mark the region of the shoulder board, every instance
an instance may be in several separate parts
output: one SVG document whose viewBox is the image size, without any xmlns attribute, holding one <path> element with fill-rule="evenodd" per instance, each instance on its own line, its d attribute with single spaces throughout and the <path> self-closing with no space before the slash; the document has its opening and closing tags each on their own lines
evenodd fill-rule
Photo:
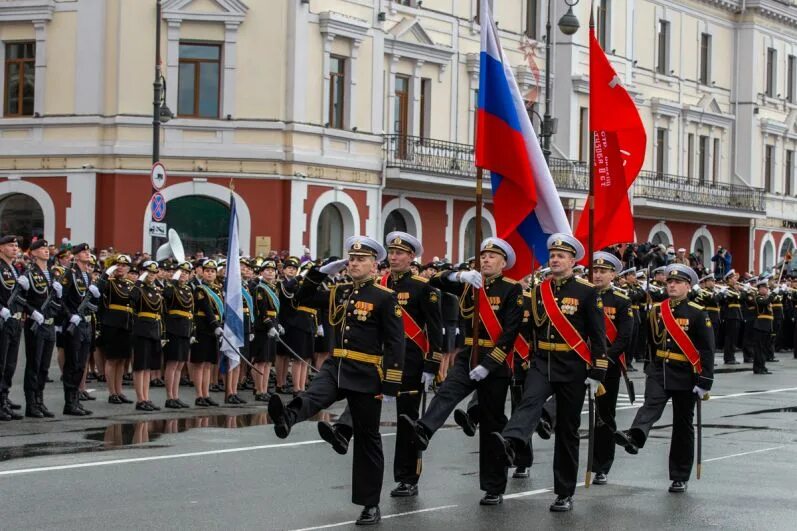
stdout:
<svg viewBox="0 0 797 531">
<path fill-rule="evenodd" d="M 586 285 L 590 287 L 594 287 L 594 284 L 593 284 L 586 280 L 579 277 L 575 277 L 576 282 Z"/>
<path fill-rule="evenodd" d="M 659 307 L 661 306 L 661 302 L 653 302 L 653 306 L 654 308 Z"/>
<path fill-rule="evenodd" d="M 379 288 L 379 289 L 389 293 L 394 293 L 394 290 L 391 289 L 381 285 L 380 283 L 376 282 L 373 283 L 374 287 Z"/>
<path fill-rule="evenodd" d="M 628 296 L 619 291 L 615 289 L 613 289 L 613 292 L 615 296 L 624 300 L 630 300 Z"/>
<path fill-rule="evenodd" d="M 689 301 L 688 304 L 690 306 L 696 308 L 700 310 L 704 310 L 706 308 L 692 301 Z"/>
<path fill-rule="evenodd" d="M 502 280 L 510 284 L 518 284 L 518 281 L 515 280 L 507 277 L 506 276 L 502 276 Z"/>
<path fill-rule="evenodd" d="M 532 295 L 532 291 L 528 290 L 524 290 L 526 291 L 523 291 L 523 296 L 526 298 L 531 299 Z"/>
<path fill-rule="evenodd" d="M 334 286 L 338 287 L 342 287 L 351 286 L 352 284 L 352 282 L 338 282 L 340 283 L 335 283 Z"/>
<path fill-rule="evenodd" d="M 428 283 L 428 279 L 419 275 L 412 275 L 412 279 L 425 283 Z"/>
</svg>

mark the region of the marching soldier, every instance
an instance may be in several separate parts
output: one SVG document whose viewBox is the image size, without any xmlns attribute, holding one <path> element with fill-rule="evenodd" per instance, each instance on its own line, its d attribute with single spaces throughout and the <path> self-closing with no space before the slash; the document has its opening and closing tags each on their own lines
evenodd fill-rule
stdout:
<svg viewBox="0 0 797 531">
<path fill-rule="evenodd" d="M 222 318 L 224 305 L 221 287 L 216 284 L 217 267 L 215 261 L 207 259 L 202 262 L 202 278 L 196 282 L 194 287 L 196 341 L 191 348 L 190 361 L 192 374 L 191 378 L 195 388 L 196 396 L 195 405 L 204 407 L 220 405 L 209 395 L 212 367 L 218 363 L 220 337 L 223 333 L 222 324 Z"/>
<path fill-rule="evenodd" d="M 336 328 L 336 341 L 333 358 L 327 360 L 308 391 L 301 393 L 285 407 L 279 395 L 271 396 L 268 407 L 277 436 L 286 439 L 293 425 L 308 418 L 342 398 L 347 398 L 353 423 L 354 450 L 352 503 L 365 506 L 357 522 L 359 526 L 377 524 L 381 518 L 379 506 L 384 464 L 379 426 L 382 402 L 395 399 L 402 381 L 405 343 L 401 308 L 393 291 L 374 281 L 373 273 L 375 264 L 384 259 L 387 252 L 376 240 L 361 236 L 352 236 L 344 243 L 350 257 L 309 271 L 296 296 L 297 303 L 330 307 L 330 320 Z M 329 275 L 334 275 L 347 266 L 352 282 L 336 284 L 330 291 L 320 290 L 322 281 Z"/>
<path fill-rule="evenodd" d="M 173 409 L 190 408 L 189 404 L 179 399 L 180 376 L 190 354 L 191 341 L 194 330 L 194 294 L 189 282 L 192 269 L 191 263 L 186 261 L 178 264 L 175 272 L 163 291 L 163 300 L 165 316 L 165 339 L 166 343 L 163 348 L 165 361 L 165 380 L 167 396 L 165 407 Z"/>
<path fill-rule="evenodd" d="M 780 346 L 780 333 L 783 326 L 784 318 L 784 298 L 781 292 L 781 287 L 776 285 L 776 278 L 770 277 L 769 289 L 773 313 L 772 343 L 767 360 L 769 362 L 779 362 L 779 359 L 775 358 L 775 352 L 779 350 Z"/>
<path fill-rule="evenodd" d="M 597 485 L 607 484 L 607 476 L 614 461 L 615 449 L 613 434 L 616 429 L 615 417 L 617 399 L 621 380 L 627 370 L 626 350 L 630 344 L 634 326 L 634 315 L 629 297 L 621 290 L 613 287 L 612 283 L 622 264 L 612 253 L 596 252 L 593 256 L 592 266 L 593 270 L 593 278 L 603 309 L 608 348 L 606 354 L 610 362 L 603 384 L 606 392 L 595 400 L 601 422 L 595 429 L 595 444 L 592 471 L 595 475 L 593 483 Z"/>
<path fill-rule="evenodd" d="M 255 401 L 268 402 L 270 397 L 268 390 L 269 377 L 271 366 L 275 361 L 277 349 L 277 339 L 281 328 L 278 321 L 278 316 L 280 308 L 280 298 L 278 294 L 277 277 L 277 267 L 275 261 L 267 260 L 260 265 L 258 281 L 254 288 L 255 298 L 255 320 L 253 325 L 255 337 L 251 347 L 253 364 L 261 373 L 254 373 L 255 383 Z"/>
<path fill-rule="evenodd" d="M 90 282 L 91 271 L 89 246 L 85 242 L 73 247 L 74 264 L 61 278 L 63 289 L 62 299 L 64 314 L 62 325 L 64 337 L 64 354 L 63 385 L 65 398 L 64 415 L 86 416 L 92 413 L 80 404 L 78 394 L 90 351 L 93 333 L 90 325 L 101 295 L 99 289 Z"/>
<path fill-rule="evenodd" d="M 439 292 L 430 286 L 427 279 L 411 274 L 410 265 L 416 256 L 423 255 L 423 246 L 419 240 L 407 233 L 395 231 L 387 235 L 388 253 L 390 273 L 379 280 L 380 284 L 395 291 L 402 310 L 406 345 L 401 389 L 397 401 L 397 415 L 408 415 L 413 421 L 418 419 L 422 394 L 427 392 L 434 381 L 442 356 L 442 323 Z M 394 463 L 394 479 L 399 485 L 391 491 L 391 497 L 410 497 L 418 495 L 418 482 L 422 468 L 421 455 L 411 444 L 412 432 L 407 430 L 407 424 L 399 424 L 397 430 Z M 351 418 L 348 408 L 334 427 L 323 421 L 318 423 L 319 434 L 340 453 L 345 455 L 352 433 Z"/>
<path fill-rule="evenodd" d="M 743 319 L 741 307 L 742 299 L 741 288 L 738 284 L 738 277 L 733 269 L 726 273 L 724 278 L 727 284 L 720 292 L 721 313 L 723 322 L 723 344 L 724 364 L 731 365 L 739 364 L 735 357 L 735 352 Z"/>
<path fill-rule="evenodd" d="M 766 367 L 766 361 L 771 361 L 773 346 L 772 335 L 774 315 L 773 308 L 773 296 L 769 292 L 769 286 L 767 280 L 763 279 L 757 282 L 758 294 L 748 293 L 747 298 L 747 303 L 753 310 L 754 318 L 751 331 L 752 336 L 751 343 L 753 355 L 753 374 L 772 374 Z"/>
<path fill-rule="evenodd" d="M 43 402 L 43 393 L 55 344 L 55 319 L 61 312 L 60 298 L 62 286 L 53 277 L 48 267 L 49 249 L 47 241 L 39 238 L 30 245 L 30 254 L 33 260 L 27 273 L 30 285 L 26 296 L 29 315 L 25 328 L 26 365 L 25 369 L 24 386 L 26 401 L 25 416 L 34 418 L 55 417 Z"/>
<path fill-rule="evenodd" d="M 134 316 L 130 298 L 130 294 L 135 284 L 127 278 L 131 264 L 130 256 L 120 254 L 108 268 L 98 282 L 98 288 L 102 295 L 100 312 L 102 347 L 105 353 L 106 367 L 106 379 L 109 392 L 108 402 L 112 404 L 134 403 L 122 393 L 123 377 L 126 366 L 132 354 L 132 338 L 131 334 Z"/>
<path fill-rule="evenodd" d="M 694 431 L 693 420 L 696 401 L 707 395 L 713 385 L 714 363 L 714 339 L 711 323 L 704 309 L 699 305 L 688 300 L 688 293 L 698 280 L 696 273 L 689 267 L 681 264 L 672 264 L 666 269 L 668 299 L 654 307 L 649 319 L 650 335 L 655 356 L 646 369 L 645 399 L 629 430 L 615 432 L 615 442 L 631 454 L 636 454 L 645 444 L 652 426 L 660 419 L 668 401 L 672 399 L 673 411 L 673 427 L 669 459 L 670 493 L 681 493 L 686 491 L 694 460 Z"/>
<path fill-rule="evenodd" d="M 646 294 L 637 281 L 637 271 L 635 266 L 621 271 L 617 277 L 626 283 L 620 287 L 626 290 L 628 298 L 630 299 L 632 312 L 634 317 L 632 334 L 627 348 L 626 367 L 628 372 L 636 372 L 636 368 L 632 364 L 642 326 L 641 307 L 645 304 L 646 298 Z"/>
<path fill-rule="evenodd" d="M 507 481 L 507 468 L 488 451 L 486 446 L 488 433 L 502 429 L 506 422 L 504 407 L 512 373 L 507 358 L 512 354 L 523 316 L 523 297 L 521 284 L 502 275 L 505 269 L 513 267 L 516 259 L 514 251 L 508 243 L 498 238 L 487 238 L 481 243 L 480 252 L 481 271 L 442 272 L 429 282 L 443 291 L 458 294 L 466 335 L 466 345 L 473 345 L 472 332 L 474 297 L 479 297 L 480 312 L 483 334 L 472 354 L 467 350 L 459 356 L 426 412 L 417 422 L 407 415 L 400 415 L 399 424 L 414 432 L 414 447 L 420 451 L 426 450 L 431 438 L 461 401 L 475 390 L 478 397 L 478 418 L 481 425 L 479 462 L 480 474 L 480 487 L 485 493 L 479 504 L 496 505 L 502 503 Z"/>
<path fill-rule="evenodd" d="M 162 409 L 154 405 L 149 398 L 150 378 L 150 371 L 159 371 L 161 366 L 163 329 L 162 319 L 163 307 L 163 300 L 160 289 L 157 285 L 159 271 L 158 262 L 150 260 L 142 264 L 143 273 L 132 290 L 130 296 L 135 318 L 132 329 L 133 349 L 133 374 L 135 390 L 137 397 L 135 409 L 143 411 L 154 411 Z"/>
<path fill-rule="evenodd" d="M 19 275 L 14 265 L 19 251 L 17 236 L 10 235 L 0 238 L 0 318 L 2 325 L 0 332 L 0 420 L 19 420 L 23 417 L 14 411 L 22 407 L 9 401 L 9 394 L 17 364 L 18 354 L 22 330 L 21 318 L 25 303 L 22 293 L 30 287 L 27 277 Z"/>
<path fill-rule="evenodd" d="M 587 387 L 596 392 L 604 378 L 610 362 L 606 355 L 606 335 L 602 303 L 594 285 L 573 276 L 573 266 L 584 256 L 584 248 L 578 240 L 568 234 L 554 234 L 548 238 L 550 277 L 536 287 L 532 296 L 532 316 L 536 350 L 527 378 L 526 387 L 522 401 L 503 430 L 492 435 L 496 454 L 509 466 L 513 464 L 515 455 L 538 424 L 545 401 L 553 394 L 556 399 L 556 409 L 554 463 L 554 489 L 557 497 L 550 510 L 556 512 L 572 511 L 572 497 L 575 490 L 578 465 L 579 428 L 581 420 L 581 412 Z"/>
</svg>

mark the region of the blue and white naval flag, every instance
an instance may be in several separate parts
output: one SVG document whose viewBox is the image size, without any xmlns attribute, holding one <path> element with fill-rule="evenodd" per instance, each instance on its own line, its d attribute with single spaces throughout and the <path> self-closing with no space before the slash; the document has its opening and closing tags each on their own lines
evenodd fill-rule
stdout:
<svg viewBox="0 0 797 531">
<path fill-rule="evenodd" d="M 223 329 L 224 337 L 220 349 L 224 356 L 221 361 L 221 370 L 225 373 L 229 370 L 235 369 L 240 363 L 239 349 L 244 346 L 244 323 L 242 285 L 239 255 L 239 228 L 234 194 L 231 193 L 230 208 L 229 242 L 227 253 L 226 274 L 224 290 L 224 325 Z"/>
</svg>

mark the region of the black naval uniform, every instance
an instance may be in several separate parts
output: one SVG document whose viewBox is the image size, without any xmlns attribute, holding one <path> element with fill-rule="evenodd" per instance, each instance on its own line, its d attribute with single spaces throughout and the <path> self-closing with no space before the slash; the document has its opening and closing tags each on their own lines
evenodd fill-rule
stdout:
<svg viewBox="0 0 797 531">
<path fill-rule="evenodd" d="M 25 324 L 25 337 L 26 363 L 24 381 L 24 389 L 27 403 L 26 414 L 30 412 L 33 417 L 52 416 L 43 404 L 43 393 L 48 374 L 56 338 L 55 327 L 55 320 L 60 314 L 61 308 L 60 300 L 52 286 L 53 276 L 48 268 L 42 269 L 34 263 L 27 272 L 30 283 L 30 288 L 26 295 L 28 312 L 38 311 L 44 317 L 44 322 L 39 326 L 30 317 Z M 38 409 L 41 415 L 35 414 Z"/>
<path fill-rule="evenodd" d="M 525 390 L 525 383 L 531 360 L 531 345 L 534 338 L 530 324 L 531 318 L 531 291 L 524 291 L 523 316 L 519 333 L 523 340 L 529 347 L 528 359 L 524 359 L 517 350 L 513 351 L 514 360 L 510 390 L 510 405 L 512 414 L 521 403 L 523 394 Z M 526 445 L 518 449 L 515 456 L 515 466 L 519 468 L 530 468 L 533 464 L 533 448 L 530 434 Z"/>
<path fill-rule="evenodd" d="M 22 330 L 21 320 L 25 302 L 21 287 L 17 285 L 18 274 L 15 268 L 4 260 L 0 260 L 0 309 L 8 309 L 10 315 L 3 323 L 0 332 L 0 409 L 4 409 L 12 416 L 8 405 L 8 397 L 16 367 Z M 9 299 L 13 294 L 14 299 L 9 305 Z"/>
<path fill-rule="evenodd" d="M 735 353 L 739 337 L 740 329 L 743 322 L 743 317 L 741 307 L 741 294 L 729 286 L 720 295 L 720 299 L 723 321 L 723 352 L 724 362 L 733 364 L 736 360 Z"/>
<path fill-rule="evenodd" d="M 161 369 L 163 326 L 162 322 L 163 300 L 160 289 L 155 283 L 149 284 L 139 281 L 131 292 L 131 298 L 135 314 L 135 319 L 132 330 L 133 342 L 133 371 L 157 370 Z"/>
<path fill-rule="evenodd" d="M 133 282 L 125 278 L 110 278 L 104 274 L 98 283 L 98 287 L 101 293 L 101 305 L 99 310 L 101 330 L 102 345 L 105 357 L 113 360 L 128 359 L 132 354 L 131 333 L 133 322 L 133 309 L 131 305 L 130 295 L 134 286 Z"/>
<path fill-rule="evenodd" d="M 662 415 L 669 399 L 673 402 L 673 427 L 669 459 L 669 473 L 671 481 L 689 481 L 694 460 L 694 428 L 693 421 L 695 405 L 698 398 L 692 389 L 696 386 L 708 391 L 712 388 L 714 369 L 714 337 L 710 320 L 702 307 L 683 298 L 679 301 L 671 300 L 673 315 L 681 328 L 686 332 L 699 353 L 703 372 L 698 375 L 692 365 L 666 330 L 661 315 L 661 304 L 656 305 L 649 321 L 653 361 L 646 366 L 645 400 L 626 435 L 638 448 L 644 447 L 650 430 Z"/>
<path fill-rule="evenodd" d="M 721 330 L 721 323 L 720 314 L 721 310 L 720 305 L 720 295 L 706 289 L 700 289 L 695 295 L 693 300 L 699 305 L 704 307 L 711 322 L 715 341 L 715 348 L 720 342 L 719 334 Z"/>
<path fill-rule="evenodd" d="M 459 353 L 455 362 L 426 412 L 416 425 L 430 438 L 441 427 L 458 404 L 475 390 L 478 398 L 477 416 L 480 423 L 479 446 L 480 489 L 488 494 L 499 495 L 505 492 L 507 480 L 507 467 L 487 450 L 488 435 L 503 428 L 507 421 L 504 410 L 511 374 L 505 358 L 514 352 L 514 342 L 520 328 L 523 316 L 523 297 L 521 285 L 515 281 L 498 274 L 484 280 L 484 288 L 493 310 L 502 328 L 502 333 L 493 344 L 483 326 L 479 343 L 478 363 L 490 371 L 482 381 L 475 381 L 470 378 L 471 364 L 471 348 L 467 348 Z M 450 271 L 445 271 L 432 278 L 430 284 L 442 290 L 459 296 L 467 347 L 473 347 L 473 324 L 474 288 L 457 280 L 449 280 Z"/>
<path fill-rule="evenodd" d="M 163 294 L 165 332 L 166 344 L 163 350 L 166 362 L 187 362 L 190 354 L 190 342 L 194 329 L 194 297 L 192 287 L 188 284 L 173 280 L 166 284 Z"/>
<path fill-rule="evenodd" d="M 593 365 L 588 365 L 576 352 L 572 350 L 552 324 L 543 306 L 540 284 L 535 287 L 532 297 L 532 328 L 534 333 L 536 350 L 527 377 L 523 398 L 501 434 L 517 450 L 537 426 L 546 400 L 553 394 L 556 399 L 555 443 L 553 464 L 554 476 L 554 490 L 558 497 L 568 497 L 573 495 L 577 481 L 579 436 L 578 432 L 585 395 L 587 377 L 603 381 L 609 362 L 606 353 L 606 339 L 602 304 L 596 288 L 591 283 L 571 275 L 566 278 L 552 281 L 552 288 L 557 304 L 584 341 L 589 342 Z"/>
<path fill-rule="evenodd" d="M 640 359 L 636 356 L 638 349 L 638 343 L 642 328 L 643 321 L 641 308 L 644 306 L 647 298 L 645 291 L 637 284 L 627 284 L 626 289 L 630 301 L 633 314 L 633 326 L 632 335 L 627 350 L 626 360 L 629 367 L 631 362 Z M 644 352 L 644 347 L 641 347 L 641 352 Z"/>
<path fill-rule="evenodd" d="M 254 288 L 255 319 L 253 325 L 255 338 L 252 344 L 252 363 L 273 363 L 276 357 L 277 345 L 276 339 L 269 337 L 269 331 L 279 325 L 278 316 L 280 304 L 277 285 L 268 283 L 261 278 Z"/>
<path fill-rule="evenodd" d="M 311 359 L 314 352 L 314 338 L 317 330 L 316 321 L 317 310 L 297 301 L 295 294 L 304 282 L 296 277 L 292 279 L 285 279 L 279 282 L 280 307 L 279 316 L 279 321 L 285 329 L 284 342 L 297 354 L 304 359 Z M 286 349 L 278 349 L 278 354 L 287 356 L 291 355 Z"/>
<path fill-rule="evenodd" d="M 601 421 L 595 429 L 595 443 L 592 472 L 605 474 L 609 473 L 614 460 L 615 452 L 614 433 L 616 429 L 616 406 L 623 369 L 620 359 L 621 355 L 625 353 L 630 344 L 634 326 L 634 316 L 630 298 L 616 289 L 611 287 L 599 292 L 605 314 L 613 323 L 618 332 L 614 342 L 610 342 L 607 337 L 608 348 L 606 354 L 610 361 L 610 365 L 603 383 L 606 393 L 596 398 L 597 412 Z M 626 353 L 626 363 L 629 357 Z"/>
<path fill-rule="evenodd" d="M 754 374 L 764 374 L 768 373 L 765 362 L 771 360 L 774 355 L 773 352 L 772 334 L 774 318 L 772 304 L 772 295 L 762 296 L 758 294 L 750 294 L 747 298 L 749 305 L 753 308 L 754 318 L 751 333 L 752 337 L 751 344 L 753 356 L 753 370 Z"/>
<path fill-rule="evenodd" d="M 190 363 L 206 363 L 217 364 L 219 355 L 219 342 L 214 331 L 222 326 L 221 313 L 224 308 L 218 308 L 216 304 L 205 290 L 210 290 L 221 299 L 222 295 L 221 290 L 218 284 L 201 283 L 195 285 L 194 294 L 195 307 L 196 311 L 194 315 L 196 342 L 191 346 Z"/>
<path fill-rule="evenodd" d="M 378 505 L 383 481 L 384 463 L 379 425 L 382 403 L 379 395 L 396 397 L 401 384 L 404 361 L 405 343 L 403 323 L 395 292 L 376 283 L 373 278 L 363 281 L 336 284 L 329 292 L 320 288 L 327 275 L 314 268 L 309 270 L 295 298 L 298 304 L 319 307 L 326 305 L 330 308 L 330 318 L 335 327 L 335 348 L 332 357 L 326 360 L 310 387 L 287 405 L 281 415 L 277 415 L 274 407 L 281 403 L 278 394 L 270 399 L 269 412 L 277 425 L 282 420 L 288 431 L 293 424 L 307 419 L 345 397 L 351 410 L 354 443 L 352 481 L 352 503 L 369 507 Z"/>
<path fill-rule="evenodd" d="M 63 289 L 62 299 L 64 316 L 62 324 L 64 343 L 65 359 L 63 373 L 63 384 L 65 399 L 64 414 L 83 414 L 78 399 L 78 392 L 90 351 L 93 333 L 91 325 L 92 315 L 96 312 L 99 299 L 93 297 L 89 291 L 91 272 L 83 272 L 76 265 L 66 271 L 61 278 Z M 77 316 L 81 319 L 76 326 L 69 321 L 73 316 Z"/>
</svg>

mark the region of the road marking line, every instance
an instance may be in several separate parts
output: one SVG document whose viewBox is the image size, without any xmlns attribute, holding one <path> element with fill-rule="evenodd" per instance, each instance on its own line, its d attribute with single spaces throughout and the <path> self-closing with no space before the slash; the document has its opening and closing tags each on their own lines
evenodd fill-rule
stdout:
<svg viewBox="0 0 797 531">
<path fill-rule="evenodd" d="M 435 507 L 387 515 L 382 515 L 382 520 L 387 519 L 416 514 L 448 509 L 458 507 L 458 505 L 447 505 L 443 506 Z M 354 520 L 311 527 L 301 528 L 293 531 L 308 531 L 338 527 L 355 524 Z"/>
<path fill-rule="evenodd" d="M 555 487 L 547 488 L 521 492 L 504 495 L 505 500 L 509 499 L 513 499 L 523 497 L 527 497 L 545 493 L 552 492 Z M 582 482 L 576 485 L 576 487 L 582 487 L 586 483 Z"/>
<path fill-rule="evenodd" d="M 785 444 L 780 446 L 762 449 L 746 452 L 740 453 L 724 456 L 713 458 L 703 460 L 704 463 L 709 462 L 721 460 L 725 459 L 759 453 L 771 451 L 787 447 Z"/>
<path fill-rule="evenodd" d="M 785 388 L 762 391 L 758 391 L 745 393 L 739 393 L 724 395 L 712 396 L 708 402 L 724 399 L 759 395 L 786 392 L 797 391 L 797 387 L 793 387 L 789 388 Z M 617 411 L 623 410 L 636 409 L 640 408 L 644 402 L 644 398 L 639 397 L 634 405 L 625 406 L 616 408 Z M 582 415 L 587 414 L 589 411 L 582 411 Z M 671 403 L 668 401 L 667 406 Z"/>
</svg>

